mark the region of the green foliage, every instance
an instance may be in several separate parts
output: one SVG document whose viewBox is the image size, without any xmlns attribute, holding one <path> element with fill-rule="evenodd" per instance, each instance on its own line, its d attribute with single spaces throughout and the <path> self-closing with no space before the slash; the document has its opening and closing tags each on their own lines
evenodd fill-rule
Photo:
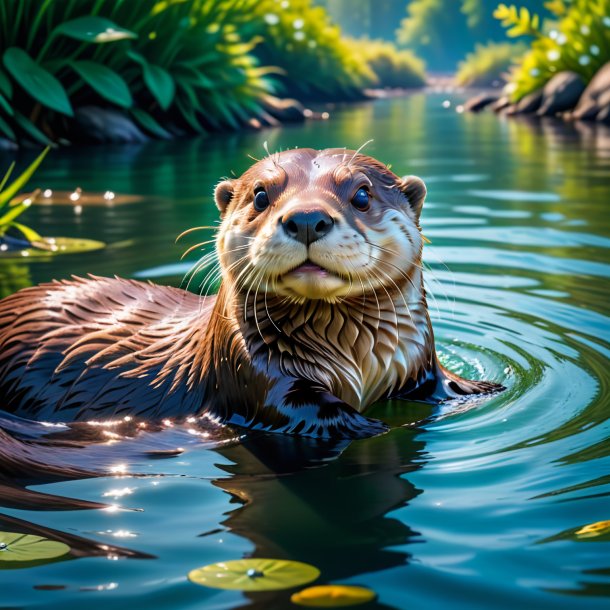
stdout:
<svg viewBox="0 0 610 610">
<path fill-rule="evenodd" d="M 562 1 L 556 0 L 552 2 L 546 2 L 546 7 L 560 20 L 540 27 L 536 37 L 531 43 L 531 47 L 511 73 L 508 87 L 515 102 L 529 93 L 544 86 L 552 76 L 558 72 L 568 70 L 578 73 L 588 82 L 601 67 L 610 60 L 610 0 L 582 0 Z"/>
<path fill-rule="evenodd" d="M 506 34 L 512 38 L 523 36 L 540 36 L 540 18 L 538 14 L 533 14 L 525 7 L 518 8 L 514 5 L 508 6 L 504 4 L 500 4 L 494 12 L 494 17 L 501 21 L 503 27 L 508 28 Z"/>
<path fill-rule="evenodd" d="M 247 22 L 258 5 L 257 0 L 137 0 L 81 0 L 77 2 L 59 2 L 51 0 L 0 0 L 0 135 L 14 141 L 24 136 L 46 143 L 63 135 L 64 117 L 70 117 L 79 105 L 107 103 L 123 108 L 138 109 L 132 114 L 147 132 L 158 122 L 197 132 L 213 128 L 236 127 L 261 111 L 260 97 L 274 90 L 265 69 L 260 68 L 250 52 L 256 41 L 243 37 L 238 26 Z"/>
<path fill-rule="evenodd" d="M 16 198 L 17 193 L 22 190 L 42 162 L 49 150 L 47 147 L 22 174 L 7 185 L 14 168 L 13 162 L 0 182 L 0 240 L 9 230 L 29 243 L 42 242 L 42 238 L 33 230 L 15 221 L 31 204 L 36 193 Z"/>
<path fill-rule="evenodd" d="M 350 43 L 354 53 L 360 57 L 374 73 L 375 80 L 373 85 L 377 87 L 403 88 L 420 87 L 425 85 L 425 63 L 408 50 L 399 50 L 391 43 L 378 40 L 352 39 Z"/>
<path fill-rule="evenodd" d="M 495 81 L 503 80 L 505 74 L 514 63 L 527 51 L 526 44 L 500 43 L 491 42 L 484 45 L 476 45 L 475 50 L 467 55 L 465 59 L 460 63 L 456 76 L 456 82 L 459 86 L 482 87 L 492 86 Z"/>
<path fill-rule="evenodd" d="M 279 92 L 302 99 L 341 99 L 362 97 L 362 88 L 374 82 L 375 77 L 352 50 L 351 46 L 342 39 L 340 29 L 332 24 L 323 7 L 313 6 L 311 0 L 261 0 L 257 5 L 255 13 L 250 20 L 250 35 L 260 35 L 261 43 L 254 51 L 263 64 L 280 68 L 276 77 L 281 84 Z"/>
<path fill-rule="evenodd" d="M 466 54 L 473 51 L 476 43 L 504 41 L 505 35 L 501 25 L 492 15 L 496 4 L 490 0 L 411 0 L 406 7 L 406 18 L 401 21 L 400 27 L 396 33 L 398 44 L 410 49 L 425 60 L 430 70 L 454 71 L 460 59 L 464 58 Z M 529 13 L 538 13 L 544 9 L 543 0 L 521 0 L 520 4 L 525 5 Z"/>
</svg>

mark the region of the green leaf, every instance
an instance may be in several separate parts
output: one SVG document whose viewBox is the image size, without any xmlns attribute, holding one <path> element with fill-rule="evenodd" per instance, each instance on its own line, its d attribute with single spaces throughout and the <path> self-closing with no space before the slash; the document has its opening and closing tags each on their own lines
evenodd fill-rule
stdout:
<svg viewBox="0 0 610 610">
<path fill-rule="evenodd" d="M 0 118 L 0 130 L 8 139 L 12 141 L 16 141 L 16 136 L 13 130 L 7 122 L 1 117 Z"/>
<path fill-rule="evenodd" d="M 133 102 L 131 94 L 127 85 L 123 78 L 113 70 L 99 63 L 87 60 L 76 61 L 70 62 L 70 66 L 80 75 L 82 79 L 96 91 L 100 96 L 117 105 L 126 108 L 131 106 Z"/>
<path fill-rule="evenodd" d="M 65 115 L 73 116 L 73 111 L 65 90 L 59 81 L 50 73 L 38 64 L 22 49 L 15 47 L 10 47 L 5 52 L 3 58 L 4 65 L 15 80 L 28 94 L 42 104 Z"/>
<path fill-rule="evenodd" d="M 36 141 L 37 141 L 48 146 L 52 144 L 51 140 L 39 129 L 27 118 L 21 114 L 19 112 L 15 111 L 14 119 L 17 124 Z"/>
<path fill-rule="evenodd" d="M 5 112 L 11 117 L 14 113 L 13 109 L 11 106 L 1 93 L 0 94 L 0 108 L 4 109 Z"/>
<path fill-rule="evenodd" d="M 162 139 L 171 139 L 171 134 L 166 130 L 148 113 L 138 108 L 132 108 L 131 113 L 134 118 L 145 130 Z"/>
<path fill-rule="evenodd" d="M 176 85 L 174 80 L 167 70 L 154 64 L 150 64 L 141 54 L 130 49 L 127 54 L 131 59 L 142 66 L 144 81 L 147 87 L 153 96 L 157 101 L 163 110 L 167 110 L 171 104 L 175 96 Z"/>
<path fill-rule="evenodd" d="M 16 164 L 13 160 L 1 181 L 0 179 L 0 192 L 1 192 L 11 175 L 14 168 Z"/>
<path fill-rule="evenodd" d="M 175 94 L 175 83 L 171 75 L 163 68 L 154 64 L 144 63 L 143 70 L 144 82 L 163 110 L 167 110 L 173 101 Z"/>
<path fill-rule="evenodd" d="M 5 96 L 10 99 L 12 97 L 13 89 L 12 83 L 4 71 L 0 69 L 0 92 Z"/>
<path fill-rule="evenodd" d="M 27 226 L 16 222 L 12 222 L 12 228 L 13 228 L 20 232 L 25 239 L 27 241 L 31 244 L 37 242 L 42 242 L 43 238 L 34 230 Z"/>
<path fill-rule="evenodd" d="M 0 228 L 10 224 L 19 216 L 26 210 L 31 206 L 32 200 L 30 197 L 25 197 L 23 200 L 8 208 L 8 209 L 0 218 Z"/>
<path fill-rule="evenodd" d="M 27 169 L 6 188 L 0 193 L 0 208 L 10 201 L 25 185 L 42 162 L 49 150 L 48 146 L 30 165 Z M 19 116 L 17 112 L 15 117 Z"/>
<path fill-rule="evenodd" d="M 64 543 L 33 535 L 10 532 L 0 532 L 0 562 L 26 562 L 39 560 L 56 558 L 65 555 L 70 551 L 70 547 Z"/>
<path fill-rule="evenodd" d="M 224 562 L 204 566 L 189 572 L 188 577 L 191 582 L 205 586 L 222 589 L 249 591 L 271 591 L 291 588 L 311 582 L 319 577 L 320 571 L 314 566 L 300 562 L 278 559 L 269 559 L 251 558 Z"/>
<path fill-rule="evenodd" d="M 137 34 L 121 27 L 106 18 L 95 16 L 83 16 L 65 22 L 56 27 L 51 33 L 51 36 L 60 34 L 81 41 L 96 43 L 104 43 L 127 39 L 133 39 L 137 38 Z"/>
</svg>

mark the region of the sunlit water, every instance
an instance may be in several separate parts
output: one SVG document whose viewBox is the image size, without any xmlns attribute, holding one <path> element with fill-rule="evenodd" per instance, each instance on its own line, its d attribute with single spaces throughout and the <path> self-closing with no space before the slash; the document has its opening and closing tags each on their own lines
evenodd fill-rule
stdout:
<svg viewBox="0 0 610 610">
<path fill-rule="evenodd" d="M 5 292 L 40 281 L 89 273 L 142 278 L 177 285 L 197 255 L 180 265 L 179 254 L 197 239 L 174 245 L 176 235 L 190 226 L 212 224 L 217 217 L 210 192 L 220 177 L 243 171 L 269 142 L 269 148 L 358 146 L 374 138 L 366 150 L 400 173 L 416 173 L 426 180 L 430 193 L 422 217 L 423 232 L 433 242 L 426 247 L 430 302 L 439 353 L 446 366 L 468 377 L 497 380 L 509 388 L 503 394 L 480 403 L 435 410 L 423 404 L 396 402 L 376 405 L 372 413 L 396 426 L 390 433 L 374 439 L 324 446 L 285 437 L 258 437 L 222 444 L 178 430 L 164 432 L 166 445 L 187 448 L 181 456 L 164 460 L 136 457 L 125 464 L 129 472 L 168 476 L 100 478 L 38 486 L 37 490 L 142 510 L 30 511 L 7 509 L 2 512 L 36 524 L 155 555 L 156 559 L 84 558 L 0 573 L 1 607 L 54 608 L 289 608 L 289 592 L 246 595 L 204 588 L 188 582 L 186 573 L 204 564 L 249 556 L 288 558 L 312 563 L 322 570 L 319 582 L 359 584 L 375 589 L 379 597 L 370 608 L 562 608 L 607 607 L 610 590 L 610 536 L 584 537 L 575 533 L 586 524 L 610 519 L 610 453 L 608 413 L 610 190 L 610 131 L 460 114 L 442 106 L 443 97 L 419 95 L 332 110 L 331 120 L 256 133 L 230 134 L 182 142 L 55 151 L 46 160 L 35 181 L 44 188 L 93 190 L 142 195 L 140 203 L 92 208 L 36 207 L 27 213 L 29 222 L 43 234 L 102 239 L 110 245 L 104 252 L 0 264 L 0 282 Z M 36 588 L 43 585 L 63 586 L 55 591 Z"/>
</svg>

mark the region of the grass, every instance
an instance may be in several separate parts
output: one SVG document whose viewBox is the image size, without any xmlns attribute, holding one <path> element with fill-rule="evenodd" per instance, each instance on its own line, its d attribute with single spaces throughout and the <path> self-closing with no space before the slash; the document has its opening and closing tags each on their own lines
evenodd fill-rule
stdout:
<svg viewBox="0 0 610 610">
<path fill-rule="evenodd" d="M 0 247 L 5 244 L 6 237 L 11 237 L 29 244 L 42 244 L 44 239 L 32 229 L 16 221 L 29 207 L 36 196 L 37 192 L 20 196 L 16 196 L 24 187 L 42 162 L 48 152 L 48 147 L 17 177 L 9 184 L 15 165 L 14 161 L 10 166 L 4 176 L 0 181 Z"/>
</svg>

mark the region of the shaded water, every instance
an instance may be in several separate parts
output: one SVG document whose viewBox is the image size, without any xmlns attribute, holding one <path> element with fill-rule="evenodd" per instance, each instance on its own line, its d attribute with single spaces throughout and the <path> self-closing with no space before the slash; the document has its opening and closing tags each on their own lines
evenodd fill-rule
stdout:
<svg viewBox="0 0 610 610">
<path fill-rule="evenodd" d="M 430 188 L 421 223 L 432 243 L 426 247 L 431 310 L 441 359 L 449 368 L 468 377 L 494 379 L 509 388 L 501 395 L 460 410 L 396 401 L 376 405 L 371 413 L 397 426 L 385 436 L 351 443 L 320 443 L 272 435 L 223 442 L 175 429 L 160 433 L 163 444 L 187 449 L 180 457 L 157 461 L 138 453 L 125 464 L 129 473 L 151 473 L 148 477 L 114 476 L 45 485 L 36 490 L 143 510 L 30 511 L 5 508 L 3 514 L 108 545 L 118 544 L 157 557 L 124 559 L 112 552 L 0 574 L 3 607 L 79 608 L 126 607 L 191 608 L 290 607 L 288 592 L 252 595 L 201 588 L 185 580 L 189 570 L 208 563 L 248 556 L 289 558 L 309 562 L 322 569 L 321 582 L 361 584 L 379 593 L 377 608 L 558 608 L 607 607 L 610 590 L 610 536 L 584 537 L 575 533 L 586 524 L 610 519 L 610 459 L 608 390 L 610 237 L 610 131 L 550 122 L 531 124 L 488 115 L 466 116 L 442 107 L 442 97 L 420 95 L 334 110 L 331 120 L 268 131 L 138 147 L 90 148 L 51 153 L 37 177 L 42 188 L 87 189 L 143 195 L 141 203 L 83 209 L 49 206 L 32 209 L 27 220 L 43 234 L 102 239 L 111 245 L 104 252 L 58 257 L 49 261 L 0 263 L 0 289 L 6 292 L 35 282 L 87 273 L 144 278 L 178 285 L 189 266 L 176 263 L 188 244 L 174 245 L 176 235 L 190 226 L 210 224 L 217 218 L 210 191 L 220 176 L 242 171 L 251 163 L 246 155 L 262 156 L 264 139 L 271 150 L 297 146 L 355 148 L 374 137 L 366 152 L 391 165 L 395 172 L 422 175 Z"/>
</svg>

